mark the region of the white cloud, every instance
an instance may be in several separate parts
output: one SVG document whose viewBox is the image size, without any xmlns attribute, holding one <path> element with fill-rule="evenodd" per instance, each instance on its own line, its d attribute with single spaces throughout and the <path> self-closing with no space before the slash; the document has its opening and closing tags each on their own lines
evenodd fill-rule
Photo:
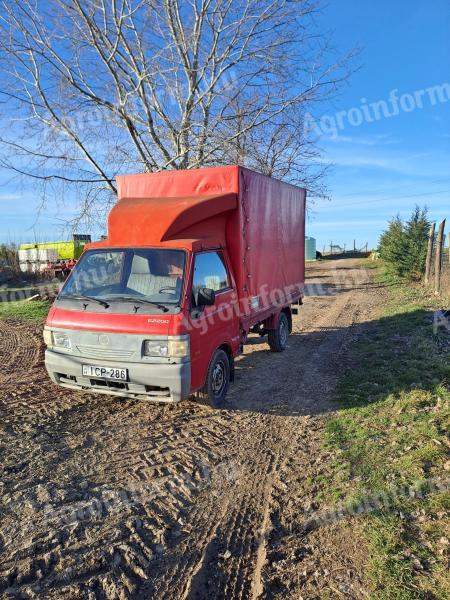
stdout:
<svg viewBox="0 0 450 600">
<path fill-rule="evenodd" d="M 336 167 L 351 168 L 360 170 L 365 169 L 375 169 L 386 172 L 391 172 L 410 177 L 448 177 L 448 172 L 449 156 L 444 153 L 418 152 L 411 153 L 384 148 L 380 149 L 375 149 L 367 147 L 360 147 L 355 151 L 350 151 L 344 148 L 335 148 L 333 152 L 329 152 L 328 157 Z"/>
<path fill-rule="evenodd" d="M 15 194 L 0 194 L 0 202 L 8 202 L 22 200 L 24 199 L 23 196 Z"/>
</svg>

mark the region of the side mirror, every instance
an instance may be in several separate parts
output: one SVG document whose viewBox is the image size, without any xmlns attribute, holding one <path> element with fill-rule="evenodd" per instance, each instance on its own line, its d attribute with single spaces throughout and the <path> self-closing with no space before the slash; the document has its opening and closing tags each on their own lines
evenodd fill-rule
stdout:
<svg viewBox="0 0 450 600">
<path fill-rule="evenodd" d="M 200 307 L 207 306 L 211 306 L 215 304 L 215 290 L 205 287 L 198 290 L 197 305 Z"/>
</svg>

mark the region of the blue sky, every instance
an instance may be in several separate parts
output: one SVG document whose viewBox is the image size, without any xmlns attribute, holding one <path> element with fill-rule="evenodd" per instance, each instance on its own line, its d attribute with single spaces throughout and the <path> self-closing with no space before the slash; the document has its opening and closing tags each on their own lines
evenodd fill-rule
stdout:
<svg viewBox="0 0 450 600">
<path fill-rule="evenodd" d="M 403 217 L 407 218 L 416 204 L 426 205 L 433 220 L 450 216 L 450 97 L 444 95 L 448 102 L 440 102 L 438 97 L 419 91 L 448 82 L 450 86 L 450 2 L 446 0 L 425 1 L 421 0 L 379 0 L 375 2 L 351 0 L 330 1 L 320 20 L 335 33 L 336 46 L 341 49 L 357 46 L 361 48 L 360 61 L 361 67 L 326 114 L 335 119 L 337 113 L 355 108 L 359 110 L 351 115 L 353 125 L 342 115 L 337 135 L 323 135 L 322 144 L 334 166 L 329 178 L 332 201 L 317 203 L 312 209 L 307 226 L 308 234 L 316 238 L 320 249 L 331 242 L 352 245 L 355 238 L 359 247 L 367 242 L 374 247 L 387 221 L 398 212 Z M 388 101 L 392 90 L 398 90 L 398 95 L 411 94 L 416 107 L 408 97 L 396 108 L 389 104 L 391 117 L 374 119 L 384 114 L 368 113 L 373 122 L 359 121 L 360 106 L 383 100 Z M 321 131 L 330 132 L 329 121 L 325 120 Z"/>
<path fill-rule="evenodd" d="M 428 206 L 431 219 L 450 217 L 450 98 L 445 91 L 425 92 L 430 88 L 450 82 L 450 0 L 377 0 L 330 0 L 318 18 L 319 25 L 334 32 L 335 47 L 340 53 L 355 47 L 362 48 L 358 60 L 360 67 L 332 105 L 322 107 L 324 119 L 310 124 L 322 133 L 321 146 L 325 151 L 326 160 L 334 164 L 328 176 L 331 201 L 317 201 L 310 211 L 306 233 L 317 238 L 319 250 L 332 241 L 337 244 L 362 246 L 367 242 L 373 248 L 388 220 L 397 213 L 406 218 L 416 204 Z M 36 214 L 39 203 L 33 182 L 10 183 L 7 173 L 0 171 L 0 241 L 23 241 L 60 237 L 61 222 L 68 214 L 55 203 L 49 203 L 46 209 Z M 371 103 L 385 101 L 390 117 L 379 105 L 376 112 Z M 389 103 L 393 95 L 397 97 L 396 104 Z"/>
</svg>

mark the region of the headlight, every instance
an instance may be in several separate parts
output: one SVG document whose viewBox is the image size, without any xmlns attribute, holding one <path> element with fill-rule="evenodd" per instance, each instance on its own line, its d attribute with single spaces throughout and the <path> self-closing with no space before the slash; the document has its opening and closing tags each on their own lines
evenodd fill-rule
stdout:
<svg viewBox="0 0 450 600">
<path fill-rule="evenodd" d="M 189 339 L 170 339 L 168 340 L 146 340 L 144 343 L 144 348 L 143 352 L 145 356 L 175 358 L 181 358 L 189 355 Z"/>
<path fill-rule="evenodd" d="M 53 331 L 52 333 L 53 341 L 53 345 L 56 347 L 63 348 L 67 350 L 71 350 L 72 346 L 71 347 L 71 342 L 69 336 L 66 334 L 61 332 Z"/>
<path fill-rule="evenodd" d="M 169 357 L 168 341 L 146 340 L 144 343 L 144 356 L 163 357 Z"/>
</svg>

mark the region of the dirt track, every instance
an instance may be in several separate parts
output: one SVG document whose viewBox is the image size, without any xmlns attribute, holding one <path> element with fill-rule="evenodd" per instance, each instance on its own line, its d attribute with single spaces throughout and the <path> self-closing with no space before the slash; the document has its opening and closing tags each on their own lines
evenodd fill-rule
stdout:
<svg viewBox="0 0 450 600">
<path fill-rule="evenodd" d="M 254 337 L 239 360 L 227 410 L 216 411 L 192 402 L 168 407 L 69 392 L 53 386 L 44 374 L 41 327 L 0 320 L 0 354 L 2 361 L 0 412 L 1 517 L 0 532 L 0 595 L 29 598 L 144 598 L 171 599 L 194 598 L 321 598 L 321 589 L 342 590 L 343 597 L 358 598 L 366 596 L 360 580 L 351 568 L 358 551 L 345 558 L 335 557 L 332 542 L 327 543 L 317 532 L 308 541 L 285 530 L 288 521 L 294 530 L 315 498 L 301 497 L 304 479 L 316 476 L 327 457 L 318 442 L 324 414 L 333 409 L 333 393 L 337 377 L 348 362 L 347 348 L 377 313 L 378 292 L 355 262 L 347 260 L 318 264 L 310 269 L 308 283 L 310 293 L 294 322 L 294 331 L 287 351 L 280 355 L 270 353 L 262 339 Z M 337 565 L 344 575 L 331 576 L 329 565 Z"/>
</svg>

